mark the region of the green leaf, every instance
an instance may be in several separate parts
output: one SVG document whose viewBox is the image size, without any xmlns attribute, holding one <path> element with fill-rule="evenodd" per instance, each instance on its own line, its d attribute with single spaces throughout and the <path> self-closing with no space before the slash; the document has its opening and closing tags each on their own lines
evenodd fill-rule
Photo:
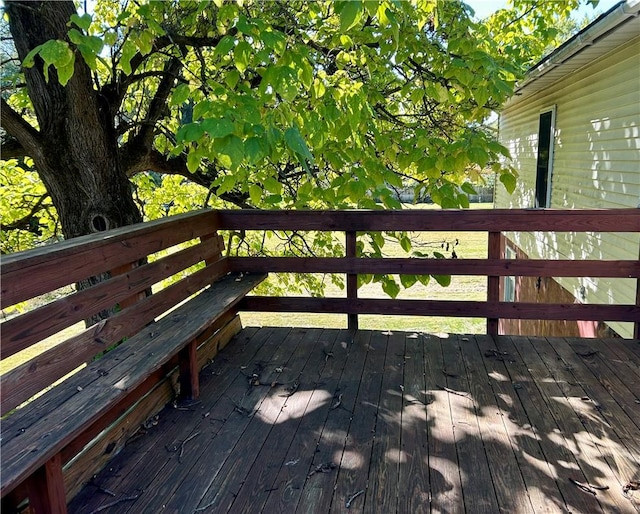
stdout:
<svg viewBox="0 0 640 514">
<path fill-rule="evenodd" d="M 355 26 L 360 20 L 362 16 L 362 4 L 360 0 L 345 0 L 347 1 L 337 2 L 336 10 L 339 10 L 340 18 L 340 28 L 341 32 L 345 33 Z"/>
<path fill-rule="evenodd" d="M 410 238 L 405 236 L 400 238 L 400 244 L 403 250 L 408 253 L 410 252 L 412 248 L 412 244 L 410 239 L 408 239 Z"/>
<path fill-rule="evenodd" d="M 90 26 L 92 21 L 92 17 L 90 14 L 86 13 L 81 16 L 75 13 L 71 15 L 70 21 L 75 24 L 84 31 L 88 30 Z"/>
<path fill-rule="evenodd" d="M 470 195 L 475 195 L 478 193 L 475 189 L 470 183 L 466 182 L 461 186 L 461 190 L 466 193 Z"/>
<path fill-rule="evenodd" d="M 282 184 L 272 177 L 267 177 L 264 182 L 264 186 L 266 190 L 267 191 L 274 194 L 281 194 L 282 190 Z"/>
<path fill-rule="evenodd" d="M 64 86 L 66 85 L 72 76 L 74 71 L 74 63 L 72 62 L 65 66 L 61 66 L 57 67 L 57 71 L 58 79 L 61 85 Z"/>
<path fill-rule="evenodd" d="M 307 160 L 312 162 L 313 157 L 298 128 L 296 127 L 291 127 L 285 131 L 284 138 L 287 145 L 294 153 Z"/>
<path fill-rule="evenodd" d="M 418 280 L 418 277 L 415 275 L 400 275 L 400 279 L 401 283 L 404 288 L 409 288 L 413 286 Z"/>
<path fill-rule="evenodd" d="M 188 84 L 182 83 L 175 88 L 172 94 L 171 98 L 170 105 L 182 105 L 189 97 L 190 93 L 190 89 Z"/>
<path fill-rule="evenodd" d="M 250 45 L 245 41 L 240 41 L 234 50 L 234 64 L 240 73 L 243 73 L 246 69 L 250 60 L 252 50 Z"/>
<path fill-rule="evenodd" d="M 122 52 L 119 64 L 122 70 L 129 76 L 132 72 L 130 62 L 133 57 L 136 53 L 137 49 L 135 45 L 131 40 L 126 40 L 122 48 Z"/>
<path fill-rule="evenodd" d="M 249 187 L 249 192 L 250 198 L 253 204 L 255 205 L 259 205 L 262 198 L 262 188 L 259 186 L 254 184 Z"/>
<path fill-rule="evenodd" d="M 176 137 L 178 142 L 187 143 L 197 141 L 203 136 L 204 130 L 202 126 L 198 123 L 190 123 L 182 126 L 178 131 Z"/>
<path fill-rule="evenodd" d="M 508 172 L 500 174 L 500 180 L 504 186 L 508 193 L 512 194 L 515 191 L 517 183 L 516 177 L 512 174 Z"/>
<path fill-rule="evenodd" d="M 261 160 L 265 155 L 266 153 L 264 148 L 264 144 L 261 138 L 257 137 L 251 137 L 245 141 L 245 154 L 247 159 L 250 164 L 255 164 Z"/>
<path fill-rule="evenodd" d="M 440 285 L 443 287 L 447 287 L 450 285 L 451 281 L 451 276 L 449 275 L 432 275 L 432 276 L 438 283 Z"/>
<path fill-rule="evenodd" d="M 199 168 L 201 159 L 200 155 L 199 155 L 194 151 L 193 151 L 188 154 L 187 159 L 187 167 L 190 172 L 193 173 Z"/>
<path fill-rule="evenodd" d="M 208 133 L 210 137 L 215 138 L 222 138 L 227 136 L 233 133 L 235 128 L 233 123 L 226 118 L 207 118 L 201 122 L 202 129 Z"/>
<path fill-rule="evenodd" d="M 234 175 L 226 175 L 223 179 L 221 184 L 217 190 L 217 194 L 220 195 L 233 190 L 236 184 L 236 179 Z"/>
<path fill-rule="evenodd" d="M 229 36 L 224 36 L 218 43 L 214 51 L 214 55 L 219 56 L 224 56 L 229 54 L 234 47 L 236 41 L 233 37 Z"/>
<path fill-rule="evenodd" d="M 387 277 L 382 283 L 382 289 L 388 296 L 392 298 L 396 298 L 400 291 L 400 288 L 393 278 Z"/>
</svg>

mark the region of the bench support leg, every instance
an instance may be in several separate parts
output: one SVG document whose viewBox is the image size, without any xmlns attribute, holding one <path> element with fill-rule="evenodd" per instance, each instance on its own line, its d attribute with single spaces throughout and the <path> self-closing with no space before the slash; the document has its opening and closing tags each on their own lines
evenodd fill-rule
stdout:
<svg viewBox="0 0 640 514">
<path fill-rule="evenodd" d="M 194 400 L 199 397 L 199 374 L 197 358 L 197 340 L 194 340 L 185 347 L 179 354 L 180 380 L 180 396 L 187 399 Z"/>
<path fill-rule="evenodd" d="M 33 474 L 28 484 L 29 494 L 29 500 L 31 507 L 36 514 L 66 514 L 67 512 L 61 456 L 58 454 L 50 460 Z"/>
</svg>

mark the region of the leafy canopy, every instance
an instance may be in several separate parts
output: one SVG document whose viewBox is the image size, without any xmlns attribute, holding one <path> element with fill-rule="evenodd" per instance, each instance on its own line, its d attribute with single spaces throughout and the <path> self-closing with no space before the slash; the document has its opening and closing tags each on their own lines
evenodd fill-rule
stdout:
<svg viewBox="0 0 640 514">
<path fill-rule="evenodd" d="M 202 205 L 199 201 L 166 201 L 160 210 L 153 201 L 154 191 L 166 183 L 177 199 L 179 188 L 187 185 L 183 179 L 168 181 L 167 175 L 177 175 L 208 189 L 205 202 L 260 208 L 400 208 L 395 189 L 413 188 L 417 197 L 428 197 L 445 208 L 466 207 L 484 168 L 491 167 L 509 191 L 515 188 L 516 172 L 505 164 L 508 152 L 482 122 L 508 98 L 523 72 L 557 36 L 552 27 L 578 5 L 578 0 L 555 2 L 513 0 L 513 6 L 481 22 L 473 21 L 471 8 L 456 0 L 276 1 L 254 0 L 173 1 L 153 2 L 98 0 L 92 13 L 75 13 L 69 20 L 66 38 L 47 42 L 32 49 L 22 67 L 43 66 L 45 78 L 67 84 L 79 64 L 91 68 L 95 87 L 105 100 L 110 111 L 121 163 L 135 182 L 140 207 L 151 217 Z M 7 103 L 35 125 L 19 71 L 5 78 Z M 334 245 L 322 239 L 308 244 L 315 252 L 336 252 Z M 371 236 L 374 254 L 384 241 Z"/>
</svg>

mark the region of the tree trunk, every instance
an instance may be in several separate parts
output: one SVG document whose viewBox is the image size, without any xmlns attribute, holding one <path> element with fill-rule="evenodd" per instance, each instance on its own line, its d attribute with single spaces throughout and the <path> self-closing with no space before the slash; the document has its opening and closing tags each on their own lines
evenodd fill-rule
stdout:
<svg viewBox="0 0 640 514">
<path fill-rule="evenodd" d="M 74 74 L 65 87 L 61 86 L 53 66 L 49 71 L 49 82 L 44 79 L 42 60 L 37 56 L 35 66 L 24 70 L 28 93 L 32 101 L 39 127 L 38 148 L 27 149 L 46 187 L 57 210 L 65 239 L 130 224 L 141 221 L 141 216 L 132 196 L 131 185 L 118 159 L 117 138 L 106 100 L 101 97 L 93 86 L 90 69 L 76 51 Z M 72 1 L 5 1 L 6 11 L 18 54 L 21 60 L 35 47 L 51 39 L 67 40 L 69 18 L 77 12 Z"/>
</svg>

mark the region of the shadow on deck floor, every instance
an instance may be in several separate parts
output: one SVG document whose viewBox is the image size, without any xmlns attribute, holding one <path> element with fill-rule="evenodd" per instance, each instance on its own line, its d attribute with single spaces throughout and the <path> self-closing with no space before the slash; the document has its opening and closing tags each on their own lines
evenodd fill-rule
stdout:
<svg viewBox="0 0 640 514">
<path fill-rule="evenodd" d="M 359 331 L 353 339 L 347 331 L 292 328 L 245 328 L 201 373 L 201 399 L 189 406 L 164 408 L 153 426 L 140 432 L 71 503 L 68 510 L 75 513 L 234 512 L 238 513 L 345 512 L 403 513 L 640 512 L 640 491 L 624 492 L 625 484 L 640 477 L 640 342 L 451 335 L 442 339 L 432 335 Z"/>
</svg>

